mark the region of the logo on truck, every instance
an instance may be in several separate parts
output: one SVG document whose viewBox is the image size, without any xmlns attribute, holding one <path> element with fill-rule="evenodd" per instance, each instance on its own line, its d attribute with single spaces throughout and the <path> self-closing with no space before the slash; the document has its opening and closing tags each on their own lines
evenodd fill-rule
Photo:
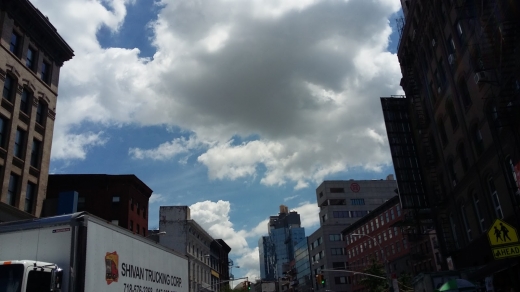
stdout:
<svg viewBox="0 0 520 292">
<path fill-rule="evenodd" d="M 106 271 L 106 280 L 108 285 L 112 283 L 113 282 L 117 282 L 119 277 L 118 266 L 119 257 L 116 251 L 115 251 L 111 253 L 107 252 L 105 257 Z"/>
</svg>

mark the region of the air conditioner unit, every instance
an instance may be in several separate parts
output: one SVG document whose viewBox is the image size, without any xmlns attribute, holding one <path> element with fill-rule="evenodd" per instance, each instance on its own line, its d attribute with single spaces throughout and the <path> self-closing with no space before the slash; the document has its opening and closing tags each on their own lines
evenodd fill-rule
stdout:
<svg viewBox="0 0 520 292">
<path fill-rule="evenodd" d="M 453 53 L 449 55 L 448 58 L 448 62 L 451 66 L 452 65 L 454 64 L 456 59 L 456 55 Z"/>
<path fill-rule="evenodd" d="M 436 43 L 435 39 L 432 39 L 432 47 L 435 47 Z"/>
<path fill-rule="evenodd" d="M 476 72 L 474 78 L 475 83 L 478 84 L 483 83 L 481 82 L 487 81 L 487 77 L 486 73 L 482 71 L 483 72 Z"/>
</svg>

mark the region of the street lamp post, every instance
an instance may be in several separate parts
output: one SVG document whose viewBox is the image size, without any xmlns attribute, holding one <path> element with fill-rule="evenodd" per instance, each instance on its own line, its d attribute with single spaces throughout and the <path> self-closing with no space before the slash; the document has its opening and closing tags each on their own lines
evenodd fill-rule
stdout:
<svg viewBox="0 0 520 292">
<path fill-rule="evenodd" d="M 372 236 L 365 234 L 352 233 L 350 236 L 364 236 L 368 237 L 374 241 L 375 245 L 380 249 L 382 257 L 384 261 L 385 268 L 387 280 L 389 287 L 392 287 L 392 285 L 390 277 L 389 263 L 387 259 L 386 255 L 384 251 L 375 238 Z"/>
</svg>

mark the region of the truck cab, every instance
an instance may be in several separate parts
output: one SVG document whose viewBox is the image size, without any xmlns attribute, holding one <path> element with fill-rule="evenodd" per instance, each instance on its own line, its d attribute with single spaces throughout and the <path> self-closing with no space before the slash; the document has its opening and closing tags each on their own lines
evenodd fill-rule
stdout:
<svg viewBox="0 0 520 292">
<path fill-rule="evenodd" d="M 13 292 L 25 292 L 48 291 L 61 291 L 61 287 L 62 271 L 56 264 L 50 263 L 26 260 L 15 260 L 11 261 L 0 261 L 0 291 Z"/>
</svg>

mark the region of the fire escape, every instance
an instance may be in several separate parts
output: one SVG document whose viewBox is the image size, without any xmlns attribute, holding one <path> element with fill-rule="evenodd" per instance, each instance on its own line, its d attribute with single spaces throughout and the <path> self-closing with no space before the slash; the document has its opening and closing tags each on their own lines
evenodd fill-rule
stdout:
<svg viewBox="0 0 520 292">
<path fill-rule="evenodd" d="M 438 169 L 439 161 L 435 139 L 439 135 L 434 135 L 436 128 L 430 126 L 433 122 L 430 118 L 433 114 L 433 109 L 426 105 L 426 97 L 432 94 L 425 85 L 427 81 L 421 82 L 421 78 L 425 78 L 427 69 L 419 61 L 422 44 L 435 46 L 438 41 L 427 30 L 436 28 L 433 1 L 421 1 L 422 9 L 412 9 L 423 13 L 417 16 L 421 23 L 412 22 L 413 26 L 409 28 L 410 38 L 408 42 L 401 41 L 401 45 L 406 45 L 404 56 L 400 61 L 403 71 L 403 87 L 412 106 L 413 124 L 415 128 L 419 158 L 425 179 L 425 193 L 426 197 L 424 202 L 417 202 L 414 207 L 416 226 L 414 231 L 420 238 L 424 225 L 431 225 L 435 222 L 437 236 L 442 243 L 441 250 L 443 254 L 448 255 L 457 249 L 451 230 L 449 214 L 446 205 L 448 197 L 443 189 Z M 415 5 L 418 5 L 418 1 L 414 1 Z M 414 18 L 410 17 L 410 22 Z"/>
</svg>

